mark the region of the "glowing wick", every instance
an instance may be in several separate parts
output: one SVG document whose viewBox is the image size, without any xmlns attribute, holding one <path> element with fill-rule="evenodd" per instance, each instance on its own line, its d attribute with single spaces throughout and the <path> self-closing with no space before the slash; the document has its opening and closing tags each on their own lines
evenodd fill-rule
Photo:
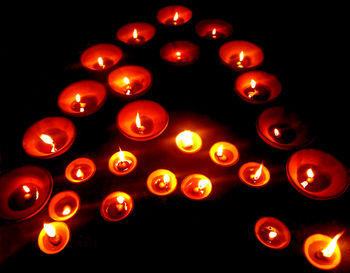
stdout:
<svg viewBox="0 0 350 273">
<path fill-rule="evenodd" d="M 255 89 L 256 85 L 256 81 L 252 79 L 250 85 L 251 85 L 251 89 L 253 89 L 253 90 L 248 92 L 248 97 L 251 98 L 259 92 Z"/>
<path fill-rule="evenodd" d="M 305 189 L 307 185 L 311 182 L 313 182 L 314 178 L 314 173 L 312 169 L 310 167 L 306 172 L 307 178 L 306 180 L 300 183 Z"/>
<path fill-rule="evenodd" d="M 256 174 L 253 174 L 250 176 L 252 180 L 257 181 L 260 177 L 262 173 L 263 164 L 261 162 L 260 166 L 255 173 Z"/>
<path fill-rule="evenodd" d="M 119 151 L 119 159 L 117 163 L 116 164 L 117 169 L 120 171 L 125 171 L 129 169 L 131 165 L 132 162 L 128 160 L 125 158 L 125 154 L 121 149 L 119 146 L 120 153 Z"/>
<path fill-rule="evenodd" d="M 162 179 L 159 180 L 159 182 L 158 186 L 161 188 L 165 188 L 168 184 L 170 181 L 170 176 L 166 173 L 165 173 Z"/>
<path fill-rule="evenodd" d="M 103 63 L 103 58 L 102 57 L 98 57 L 97 61 L 98 61 L 99 66 L 103 69 L 105 68 L 104 61 Z"/>
<path fill-rule="evenodd" d="M 218 157 L 222 157 L 223 155 L 223 145 L 220 145 L 217 150 L 216 153 L 216 154 Z"/>
<path fill-rule="evenodd" d="M 27 185 L 23 185 L 22 188 L 25 193 L 24 195 L 24 199 L 28 199 L 27 200 L 31 198 L 32 196 L 31 192 L 30 194 L 30 189 Z"/>
<path fill-rule="evenodd" d="M 339 238 L 343 235 L 344 231 L 335 236 L 325 249 L 324 248 L 321 252 L 324 257 L 329 258 L 332 256 L 337 246 L 337 242 Z"/>
<path fill-rule="evenodd" d="M 41 134 L 40 137 L 43 142 L 52 146 L 51 152 L 56 152 L 57 150 L 54 143 L 52 138 L 48 135 L 44 134 Z"/>
</svg>

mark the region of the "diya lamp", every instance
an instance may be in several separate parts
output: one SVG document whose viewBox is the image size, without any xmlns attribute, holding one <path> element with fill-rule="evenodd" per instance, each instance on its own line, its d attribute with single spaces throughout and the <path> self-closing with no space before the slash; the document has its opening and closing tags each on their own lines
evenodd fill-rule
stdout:
<svg viewBox="0 0 350 273">
<path fill-rule="evenodd" d="M 241 40 L 237 40 L 235 41 L 231 41 L 224 44 L 220 47 L 219 51 L 219 55 L 223 63 L 229 67 L 237 71 L 244 71 L 248 69 L 254 68 L 261 64 L 264 58 L 264 55 L 262 49 L 256 45 L 250 42 Z"/>
<path fill-rule="evenodd" d="M 81 183 L 86 181 L 93 177 L 96 171 L 96 166 L 94 162 L 91 159 L 83 157 L 81 157 L 74 160 L 68 164 L 65 170 L 65 176 L 70 182 L 75 183 Z"/>
<path fill-rule="evenodd" d="M 277 219 L 273 217 L 262 217 L 256 222 L 255 227 L 255 234 L 258 240 L 264 245 L 270 248 L 277 249 L 283 249 L 287 247 L 291 241 L 291 237 L 290 232 L 288 228 L 284 223 Z"/>
<path fill-rule="evenodd" d="M 159 169 L 155 171 L 154 171 L 148 176 L 147 181 L 147 186 L 150 192 L 156 195 L 162 196 L 170 194 L 176 189 L 177 184 L 177 180 L 175 174 L 168 170 L 164 169 Z"/>
<path fill-rule="evenodd" d="M 98 44 L 90 47 L 85 50 L 82 54 L 80 58 L 81 64 L 86 68 L 92 70 L 98 70 L 96 71 L 106 70 L 113 66 L 119 62 L 123 55 L 122 50 L 118 47 L 112 44 Z"/>
<path fill-rule="evenodd" d="M 103 84 L 95 81 L 89 80 L 83 80 L 71 84 L 64 89 L 60 94 L 58 98 L 58 105 L 61 110 L 65 113 L 69 115 L 76 116 L 86 116 L 96 112 L 96 111 L 100 109 L 105 101 L 107 92 Z"/>
<path fill-rule="evenodd" d="M 48 117 L 38 121 L 28 128 L 24 135 L 22 143 L 24 150 L 28 155 L 39 158 L 52 158 L 57 156 L 67 151 L 73 143 L 76 135 L 75 125 L 69 120 L 65 118 L 61 117 Z"/>
<path fill-rule="evenodd" d="M 182 152 L 187 153 L 194 153 L 198 151 L 199 151 L 202 146 L 202 140 L 199 134 L 195 132 L 188 130 L 184 130 L 176 136 L 175 141 L 176 145 Z"/>
<path fill-rule="evenodd" d="M 302 149 L 292 154 L 288 160 L 286 167 L 287 176 L 289 181 L 294 188 L 303 195 L 312 199 L 324 200 L 336 198 L 342 194 L 348 187 L 349 183 L 346 169 L 341 162 L 331 155 L 320 150 L 312 149 Z"/>
<path fill-rule="evenodd" d="M 59 193 L 52 197 L 49 204 L 48 209 L 49 216 L 54 220 L 59 221 L 64 221 L 69 219 L 75 215 L 78 210 L 80 206 L 80 198 L 78 194 L 76 192 L 72 191 L 64 191 Z"/>
<path fill-rule="evenodd" d="M 280 95 L 281 91 L 281 85 L 277 78 L 273 75 L 269 73 L 255 70 L 256 71 L 252 71 L 246 72 L 237 77 L 234 89 L 239 96 L 246 101 L 256 104 L 265 103 L 274 99 Z"/>
<path fill-rule="evenodd" d="M 117 39 L 124 43 L 136 46 L 141 45 L 147 42 L 153 38 L 155 34 L 156 30 L 154 26 L 148 23 L 142 22 L 134 22 L 125 25 L 119 28 L 116 34 Z"/>
<path fill-rule="evenodd" d="M 315 234 L 310 236 L 306 239 L 304 243 L 304 248 L 303 246 L 305 256 L 310 263 L 317 268 L 324 270 L 330 270 L 336 268 L 340 264 L 341 260 L 341 252 L 337 242 L 344 232 L 344 231 L 332 238 L 328 236 L 321 234 Z"/>
<path fill-rule="evenodd" d="M 184 6 L 178 5 L 170 5 L 172 6 L 167 6 L 160 9 L 157 14 L 157 18 L 158 22 L 164 25 L 171 26 L 179 26 L 184 24 L 188 22 L 192 17 L 192 11 L 188 8 Z"/>
<path fill-rule="evenodd" d="M 102 217 L 107 221 L 113 221 L 113 222 L 121 220 L 128 216 L 132 210 L 134 206 L 133 198 L 125 192 L 117 191 L 108 195 L 102 202 L 100 212 Z"/>
<path fill-rule="evenodd" d="M 113 92 L 124 97 L 139 95 L 144 93 L 149 90 L 152 82 L 152 74 L 146 69 L 140 66 L 132 65 L 127 65 L 118 68 L 114 70 L 109 74 L 108 79 L 108 83 L 111 88 Z"/>
<path fill-rule="evenodd" d="M 177 41 L 170 42 L 164 45 L 160 50 L 160 54 L 161 58 L 169 63 L 176 65 L 189 65 L 194 63 L 199 57 L 199 47 L 193 43 L 188 41 L 179 40 Z"/>
<path fill-rule="evenodd" d="M 269 182 L 270 178 L 270 173 L 268 169 L 261 163 L 253 162 L 249 162 L 244 164 L 240 167 L 238 175 L 239 175 L 240 180 L 244 183 L 249 186 L 256 187 L 261 187 L 265 185 Z"/>
<path fill-rule="evenodd" d="M 200 200 L 205 198 L 211 193 L 212 189 L 212 185 L 210 179 L 205 176 L 201 174 L 191 174 L 193 175 L 186 176 L 182 182 L 181 185 L 181 190 L 185 196 L 191 199 L 196 200 Z"/>
<path fill-rule="evenodd" d="M 259 116 L 257 120 L 256 125 L 257 131 L 262 140 L 271 146 L 279 149 L 286 150 L 290 150 L 302 147 L 307 145 L 313 141 L 314 137 L 313 133 L 308 124 L 301 116 L 292 110 L 281 106 L 274 106 L 263 111 Z"/>
<path fill-rule="evenodd" d="M 232 144 L 228 142 L 224 142 L 223 141 L 215 143 L 211 148 L 210 147 L 209 153 L 211 160 L 216 164 L 220 166 L 229 167 L 227 166 L 232 166 L 238 162 L 239 158 L 239 153 L 235 145 Z"/>
<path fill-rule="evenodd" d="M 233 33 L 233 29 L 231 24 L 225 21 L 217 19 L 204 19 L 197 23 L 195 27 L 195 30 L 198 36 L 204 38 L 211 40 L 215 40 L 222 39 L 229 37 Z"/>
<path fill-rule="evenodd" d="M 119 148 L 119 151 L 115 153 L 110 157 L 108 165 L 109 170 L 115 175 L 119 176 L 128 174 L 129 173 L 133 171 L 137 165 L 137 158 L 131 153 L 127 151 L 124 151 Z"/>
<path fill-rule="evenodd" d="M 44 207 L 52 193 L 53 183 L 51 174 L 45 168 L 34 166 L 25 166 L 23 167 L 17 168 L 3 175 L 0 179 L 0 218 L 8 220 L 23 220 L 33 216 L 39 212 Z"/>
<path fill-rule="evenodd" d="M 116 121 L 117 127 L 122 134 L 128 138 L 138 141 L 143 141 L 153 139 L 160 135 L 166 128 L 168 124 L 169 118 L 168 114 L 162 106 L 155 102 L 148 100 L 139 100 L 130 103 L 124 106 L 120 111 L 117 116 Z"/>
<path fill-rule="evenodd" d="M 63 250 L 67 245 L 70 238 L 70 231 L 66 223 L 62 222 L 52 222 L 48 224 L 45 223 L 43 228 L 39 234 L 38 239 L 38 245 L 41 251 L 47 254 L 55 254 Z"/>
</svg>

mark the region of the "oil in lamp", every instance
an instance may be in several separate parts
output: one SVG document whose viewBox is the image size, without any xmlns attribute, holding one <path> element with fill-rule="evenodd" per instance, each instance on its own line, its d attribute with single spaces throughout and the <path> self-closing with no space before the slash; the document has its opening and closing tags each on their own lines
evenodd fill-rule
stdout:
<svg viewBox="0 0 350 273">
<path fill-rule="evenodd" d="M 156 30 L 154 26 L 148 23 L 142 22 L 134 22 L 125 25 L 119 28 L 116 34 L 117 39 L 127 44 L 136 46 L 141 45 L 147 42 L 153 38 L 155 34 Z"/>
<path fill-rule="evenodd" d="M 209 153 L 211 160 L 216 164 L 220 166 L 229 167 L 227 166 L 232 166 L 238 162 L 239 158 L 239 153 L 235 145 L 232 144 L 228 142 L 221 141 L 216 143 L 210 148 Z"/>
<path fill-rule="evenodd" d="M 68 164 L 65 170 L 65 176 L 70 182 L 75 183 L 81 183 L 86 181 L 93 177 L 96 171 L 96 166 L 92 160 L 88 158 L 82 157 L 81 157 L 74 160 Z"/>
<path fill-rule="evenodd" d="M 272 217 L 262 217 L 256 222 L 255 227 L 255 234 L 258 240 L 264 245 L 270 248 L 277 249 L 284 249 L 289 245 L 291 238 L 290 232 L 286 225 L 282 222 L 276 218 Z"/>
<path fill-rule="evenodd" d="M 195 30 L 199 37 L 205 38 L 210 40 L 214 40 L 223 39 L 228 37 L 232 34 L 233 30 L 232 25 L 222 20 L 216 19 L 204 19 L 197 23 L 195 27 Z"/>
<path fill-rule="evenodd" d="M 119 151 L 115 153 L 110 157 L 108 165 L 109 170 L 114 174 L 118 176 L 125 175 L 133 171 L 135 168 L 137 164 L 137 158 L 131 153 L 127 151 L 122 151 L 119 147 Z"/>
<path fill-rule="evenodd" d="M 185 196 L 191 199 L 196 200 L 200 200 L 205 198 L 211 193 L 212 189 L 212 185 L 210 179 L 205 176 L 201 174 L 191 174 L 193 175 L 186 176 L 182 182 L 181 185 L 181 190 Z"/>
<path fill-rule="evenodd" d="M 54 220 L 59 221 L 64 221 L 69 219 L 75 215 L 78 210 L 80 206 L 80 198 L 78 194 L 76 192 L 72 191 L 62 191 L 51 198 L 48 209 L 49 216 Z"/>
<path fill-rule="evenodd" d="M 170 5 L 172 6 L 168 6 L 164 7 L 158 11 L 157 16 L 157 20 L 162 24 L 169 26 L 179 26 L 184 24 L 188 22 L 192 17 L 192 12 L 189 8 L 179 5 Z"/>
<path fill-rule="evenodd" d="M 61 110 L 65 113 L 69 115 L 76 116 L 86 116 L 94 113 L 101 108 L 105 101 L 107 93 L 104 85 L 98 82 L 90 80 L 82 80 L 69 85 L 61 92 L 58 98 L 58 105 Z"/>
<path fill-rule="evenodd" d="M 239 177 L 242 182 L 249 186 L 256 187 L 261 187 L 265 185 L 269 182 L 270 178 L 270 174 L 268 169 L 261 163 L 253 162 L 249 162 L 242 165 L 239 170 Z"/>
<path fill-rule="evenodd" d="M 118 47 L 112 44 L 98 44 L 90 47 L 85 50 L 81 56 L 80 60 L 82 65 L 86 68 L 92 70 L 106 70 L 113 66 L 119 62 L 123 55 L 122 50 Z"/>
<path fill-rule="evenodd" d="M 117 191 L 108 195 L 102 202 L 100 212 L 102 217 L 107 221 L 118 221 L 123 219 L 129 215 L 132 210 L 134 206 L 134 204 L 133 200 L 130 195 L 124 192 L 118 191 Z"/>
<path fill-rule="evenodd" d="M 202 140 L 199 134 L 190 130 L 184 130 L 176 136 L 175 141 L 175 142 L 177 146 L 182 152 L 187 153 L 194 153 L 198 151 L 199 151 L 202 146 Z"/>
<path fill-rule="evenodd" d="M 150 192 L 151 192 L 156 195 L 162 196 L 170 194 L 176 189 L 177 184 L 177 180 L 175 174 L 168 170 L 164 169 L 159 169 L 155 171 L 154 171 L 148 176 L 147 181 L 147 186 Z"/>
<path fill-rule="evenodd" d="M 325 270 L 329 270 L 335 268 L 340 264 L 341 260 L 341 252 L 337 242 L 344 232 L 338 233 L 332 240 L 332 238 L 322 234 L 316 234 L 312 235 L 305 240 L 304 245 L 304 252 L 305 256 L 310 263 L 317 268 Z"/>
<path fill-rule="evenodd" d="M 45 223 L 43 228 L 39 234 L 38 239 L 38 245 L 41 251 L 47 254 L 55 254 L 63 250 L 67 245 L 70 238 L 70 232 L 68 227 L 66 223 L 62 222 L 52 222 L 48 224 Z"/>
<path fill-rule="evenodd" d="M 170 42 L 164 45 L 160 50 L 160 54 L 161 58 L 169 63 L 176 65 L 183 66 L 193 64 L 199 57 L 199 47 L 193 43 L 189 41 L 179 40 L 171 42 Z"/>
<path fill-rule="evenodd" d="M 24 166 L 13 170 L 3 175 L 0 179 L 0 218 L 7 220 L 23 220 L 33 216 L 39 212 L 44 207 L 52 193 L 53 183 L 51 174 L 45 168 L 34 166 Z"/>
</svg>

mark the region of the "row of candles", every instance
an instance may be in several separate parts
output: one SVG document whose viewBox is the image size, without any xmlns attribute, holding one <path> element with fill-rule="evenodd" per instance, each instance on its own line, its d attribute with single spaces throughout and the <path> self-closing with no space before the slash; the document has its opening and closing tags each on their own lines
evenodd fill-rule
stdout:
<svg viewBox="0 0 350 273">
<path fill-rule="evenodd" d="M 337 197 L 344 192 L 348 185 L 346 170 L 338 160 L 324 152 L 312 149 L 304 149 L 293 153 L 287 164 L 287 176 L 292 185 L 301 193 L 310 198 L 317 199 L 328 199 Z M 233 69 L 244 73 L 238 76 L 235 85 L 235 90 L 243 99 L 252 103 L 264 103 L 277 97 L 281 91 L 281 85 L 274 75 L 261 71 L 244 72 L 261 64 L 264 57 L 262 50 L 254 44 L 246 41 L 230 41 L 220 47 L 219 55 L 223 63 Z M 12 220 L 25 219 L 32 216 L 46 204 L 52 192 L 52 177 L 47 171 L 38 167 L 30 166 L 17 169 L 1 178 L 4 189 L 0 199 L 9 202 L 0 206 L 0 214 L 3 218 Z M 23 149 L 31 156 L 42 158 L 51 158 L 66 152 L 73 143 L 76 135 L 74 124 L 68 119 L 61 117 L 48 117 L 34 124 L 27 130 L 23 138 Z M 159 136 L 167 127 L 169 118 L 165 108 L 152 101 L 140 100 L 129 103 L 121 109 L 116 118 L 116 125 L 120 132 L 128 138 L 137 141 L 149 140 Z M 276 148 L 290 150 L 307 144 L 311 141 L 308 129 L 294 114 L 287 113 L 283 107 L 273 107 L 264 111 L 257 121 L 257 131 L 265 142 Z M 72 191 L 64 191 L 54 195 L 48 206 L 49 216 L 56 221 L 45 225 L 38 237 L 38 245 L 43 252 L 53 254 L 61 251 L 68 243 L 70 236 L 69 228 L 63 221 L 71 218 L 77 212 L 80 205 L 79 195 Z M 64 113 L 75 116 L 89 115 L 97 111 L 103 104 L 106 98 L 106 90 L 103 84 L 95 81 L 87 80 L 71 84 L 60 93 L 57 104 Z M 108 83 L 113 92 L 122 96 L 137 96 L 147 91 L 152 83 L 152 74 L 145 68 L 134 65 L 118 67 L 108 75 Z M 343 233 L 339 233 L 333 238 L 316 233 L 305 240 L 304 247 L 305 257 L 315 266 L 322 269 L 332 269 L 340 263 L 341 255 L 337 241 Z M 113 44 L 99 44 L 86 49 L 81 56 L 81 64 L 88 69 L 100 71 L 108 70 L 117 64 L 123 56 L 122 50 Z M 291 238 L 289 229 L 278 219 L 271 217 L 263 217 L 256 222 L 255 233 L 259 241 L 270 248 L 282 249 L 288 246 Z M 134 207 L 134 202 L 131 196 L 124 192 L 117 191 L 109 194 L 101 203 L 101 215 L 107 221 L 119 221 L 128 216 Z M 175 41 L 164 45 L 160 51 L 161 58 L 175 65 L 187 65 L 197 61 L 199 54 L 199 47 L 188 41 Z M 131 45 L 143 45 L 155 36 L 155 28 L 148 23 L 138 22 L 125 25 L 116 32 L 118 40 Z M 157 169 L 148 176 L 146 183 L 150 193 L 161 196 L 171 194 L 177 188 L 177 179 L 175 173 L 165 169 Z M 203 174 L 190 174 L 182 180 L 181 191 L 188 198 L 198 200 L 208 197 L 212 190 L 211 180 Z M 270 181 L 270 172 L 263 163 L 249 162 L 239 167 L 238 176 L 242 182 L 253 187 L 262 187 Z M 66 167 L 65 176 L 71 183 L 80 183 L 90 180 L 94 175 L 97 168 L 91 159 L 82 157 L 73 161 Z M 239 159 L 239 152 L 235 145 L 221 140 L 210 147 L 209 156 L 214 163 L 220 166 L 227 167 L 235 165 Z M 225 21 L 213 19 L 199 22 L 195 30 L 200 37 L 214 40 L 226 38 L 232 34 L 232 26 Z M 117 176 L 130 174 L 138 166 L 135 154 L 120 149 L 109 158 L 108 170 Z M 192 18 L 191 10 L 182 6 L 169 6 L 160 10 L 156 16 L 160 24 L 178 26 L 184 24 Z M 202 146 L 202 137 L 197 133 L 187 129 L 175 136 L 175 144 L 181 152 L 190 154 L 198 152 Z"/>
</svg>

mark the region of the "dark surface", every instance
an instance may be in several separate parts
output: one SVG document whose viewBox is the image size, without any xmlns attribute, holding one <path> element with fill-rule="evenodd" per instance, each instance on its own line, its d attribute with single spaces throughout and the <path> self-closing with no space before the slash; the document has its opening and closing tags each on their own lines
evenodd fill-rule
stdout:
<svg viewBox="0 0 350 273">
<path fill-rule="evenodd" d="M 341 49 L 342 24 L 340 15 L 335 22 L 328 14 L 338 14 L 342 8 L 285 6 L 238 4 L 233 8 L 227 7 L 227 1 L 217 1 L 213 4 L 186 3 L 193 11 L 193 19 L 186 24 L 175 28 L 159 25 L 155 18 L 157 10 L 171 2 L 158 1 L 146 2 L 137 1 L 123 4 L 86 4 L 79 6 L 62 5 L 43 8 L 32 6 L 8 9 L 12 17 L 1 24 L 3 29 L 0 55 L 2 62 L 0 172 L 5 173 L 20 166 L 31 164 L 46 167 L 54 178 L 54 194 L 63 190 L 74 190 L 80 195 L 82 206 L 78 213 L 67 222 L 71 230 L 71 240 L 63 252 L 51 256 L 43 254 L 37 246 L 36 240 L 44 221 L 50 221 L 46 206 L 39 214 L 21 223 L 0 222 L 0 263 L 5 271 L 14 270 L 25 264 L 36 269 L 67 268 L 85 269 L 98 265 L 114 270 L 139 268 L 146 270 L 190 269 L 198 271 L 211 268 L 218 272 L 229 270 L 233 272 L 284 272 L 288 271 L 317 272 L 303 256 L 302 245 L 305 238 L 315 232 L 333 236 L 342 230 L 347 229 L 340 242 L 344 260 L 336 272 L 350 272 L 349 218 L 347 211 L 350 202 L 349 190 L 335 200 L 319 201 L 308 199 L 300 194 L 289 184 L 285 172 L 285 163 L 292 153 L 271 148 L 258 137 L 255 127 L 255 120 L 261 111 L 273 105 L 291 105 L 307 116 L 316 130 L 317 138 L 310 146 L 331 153 L 348 167 L 348 117 L 346 95 L 348 87 L 342 69 L 346 52 Z M 24 132 L 33 122 L 48 116 L 64 116 L 57 106 L 57 98 L 61 90 L 69 84 L 82 79 L 93 79 L 106 83 L 107 73 L 90 73 L 79 65 L 80 54 L 89 46 L 100 42 L 108 42 L 120 46 L 126 55 L 119 65 L 132 64 L 140 65 L 150 70 L 154 78 L 152 89 L 141 98 L 157 101 L 169 112 L 170 122 L 166 131 L 156 139 L 145 142 L 137 142 L 124 138 L 115 128 L 115 118 L 120 108 L 128 102 L 109 94 L 105 105 L 94 115 L 78 118 L 70 117 L 77 129 L 77 137 L 73 145 L 65 154 L 53 159 L 39 160 L 26 155 L 21 145 Z M 259 45 L 264 51 L 265 61 L 258 69 L 275 74 L 282 83 L 282 95 L 274 101 L 261 105 L 252 105 L 242 100 L 233 90 L 234 81 L 238 74 L 221 64 L 218 54 L 219 47 L 228 40 L 247 40 Z M 179 186 L 173 195 L 165 197 L 157 197 L 148 192 L 145 181 L 149 173 L 158 168 L 166 168 L 176 173 L 179 185 L 187 174 L 203 173 L 213 181 L 213 191 L 207 200 L 200 201 L 190 200 L 183 196 Z M 262 245 L 254 236 L 254 224 L 261 216 L 273 216 L 283 221 L 291 229 L 292 241 L 285 250 L 272 250 Z M 170 66 L 159 58 L 159 49 L 163 44 L 177 39 L 189 40 L 200 46 L 200 59 L 192 65 L 185 67 Z M 115 190 L 127 191 L 135 199 L 135 209 L 126 219 L 115 223 L 105 222 L 99 214 L 100 203 L 106 195 Z M 144 21 L 154 24 L 157 29 L 156 36 L 148 43 L 138 48 L 125 45 L 116 40 L 115 33 L 120 26 L 133 21 Z M 271 182 L 259 190 L 242 185 L 237 176 L 239 166 L 248 161 L 263 161 L 271 173 Z M 199 20 L 207 18 L 223 19 L 233 24 L 234 32 L 229 39 L 217 41 L 208 41 L 197 36 L 193 28 Z M 97 172 L 92 180 L 75 186 L 64 179 L 64 170 L 69 162 L 80 156 L 88 156 L 97 164 Z M 210 146 L 221 139 L 235 143 L 242 157 L 235 166 L 227 168 L 220 167 L 211 162 L 208 153 Z M 135 154 L 140 162 L 134 172 L 124 177 L 113 176 L 107 169 L 108 158 L 117 150 L 119 146 Z M 198 131 L 204 140 L 202 149 L 198 154 L 186 155 L 176 149 L 174 139 L 177 133 L 187 128 Z"/>
</svg>

